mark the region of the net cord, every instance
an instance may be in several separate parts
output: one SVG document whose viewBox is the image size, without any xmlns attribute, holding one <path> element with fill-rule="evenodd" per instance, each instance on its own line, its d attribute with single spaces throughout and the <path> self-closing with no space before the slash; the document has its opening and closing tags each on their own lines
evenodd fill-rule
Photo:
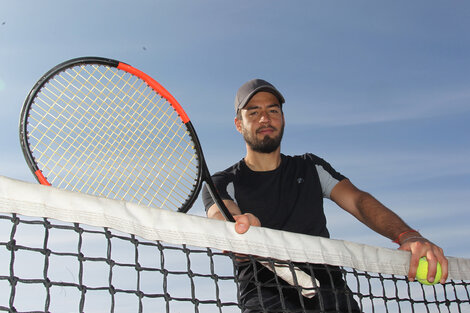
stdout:
<svg viewBox="0 0 470 313">
<path fill-rule="evenodd" d="M 144 206 L 128 202 L 102 198 L 59 189 L 53 187 L 38 185 L 0 176 L 0 211 L 6 213 L 16 213 L 28 216 L 53 218 L 62 221 L 110 228 L 141 237 L 148 240 L 159 240 L 174 244 L 186 244 L 195 246 L 206 247 L 269 258 L 299 262 L 317 263 L 351 267 L 359 270 L 386 274 L 407 275 L 409 266 L 409 252 L 366 245 L 352 242 L 316 237 L 259 227 L 250 229 L 245 235 L 236 234 L 232 223 L 208 219 L 204 217 Z M 470 280 L 470 259 L 449 257 L 449 279 Z"/>
</svg>

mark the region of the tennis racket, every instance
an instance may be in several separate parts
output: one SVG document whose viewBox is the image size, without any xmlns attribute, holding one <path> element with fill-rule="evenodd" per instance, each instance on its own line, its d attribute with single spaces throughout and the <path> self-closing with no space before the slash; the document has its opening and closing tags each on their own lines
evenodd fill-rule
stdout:
<svg viewBox="0 0 470 313">
<path fill-rule="evenodd" d="M 61 63 L 42 76 L 34 86 L 26 99 L 21 113 L 19 130 L 21 146 L 27 163 L 39 183 L 69 190 L 183 212 L 187 212 L 197 198 L 203 182 L 207 184 L 209 192 L 227 221 L 235 221 L 217 192 L 207 167 L 199 140 L 190 119 L 176 100 L 163 86 L 143 72 L 127 64 L 111 59 L 95 57 L 81 57 Z M 293 284 L 294 279 L 289 269 L 271 268 L 278 276 Z M 284 277 L 281 271 L 289 276 Z"/>
</svg>

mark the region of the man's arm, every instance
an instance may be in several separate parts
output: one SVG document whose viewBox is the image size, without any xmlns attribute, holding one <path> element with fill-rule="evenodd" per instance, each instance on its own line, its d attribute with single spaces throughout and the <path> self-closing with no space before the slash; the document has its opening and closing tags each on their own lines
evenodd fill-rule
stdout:
<svg viewBox="0 0 470 313">
<path fill-rule="evenodd" d="M 259 219 L 255 216 L 253 214 L 249 213 L 242 214 L 240 209 L 234 201 L 230 200 L 222 200 L 229 211 L 233 216 L 235 220 L 235 228 L 236 232 L 242 234 L 246 232 L 250 226 L 261 226 Z M 218 207 L 217 204 L 213 204 L 207 211 L 207 216 L 212 219 L 225 220 L 224 216 L 223 216 Z"/>
<path fill-rule="evenodd" d="M 360 221 L 376 232 L 392 240 L 397 240 L 401 250 L 411 251 L 410 267 L 408 275 L 410 280 L 414 280 L 419 262 L 419 259 L 424 256 L 427 258 L 429 264 L 428 275 L 428 281 L 434 281 L 437 268 L 437 261 L 442 265 L 442 274 L 441 283 L 445 283 L 448 273 L 447 262 L 442 249 L 423 237 L 406 224 L 400 217 L 382 204 L 371 195 L 358 189 L 349 180 L 345 179 L 341 181 L 332 189 L 330 198 L 342 208 L 354 216 Z"/>
</svg>

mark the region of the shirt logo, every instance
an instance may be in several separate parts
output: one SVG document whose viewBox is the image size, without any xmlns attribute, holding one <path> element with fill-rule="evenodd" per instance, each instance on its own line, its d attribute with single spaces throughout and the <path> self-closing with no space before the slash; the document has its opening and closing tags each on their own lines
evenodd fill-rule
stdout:
<svg viewBox="0 0 470 313">
<path fill-rule="evenodd" d="M 298 184 L 302 184 L 304 181 L 304 179 L 300 177 L 298 179 L 297 177 L 297 182 Z"/>
</svg>

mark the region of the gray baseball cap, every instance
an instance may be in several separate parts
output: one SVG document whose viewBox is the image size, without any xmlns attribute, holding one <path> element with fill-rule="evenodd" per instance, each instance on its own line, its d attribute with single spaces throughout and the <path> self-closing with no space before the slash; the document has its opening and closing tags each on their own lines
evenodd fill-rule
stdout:
<svg viewBox="0 0 470 313">
<path fill-rule="evenodd" d="M 236 113 L 245 106 L 256 93 L 262 91 L 269 92 L 277 97 L 281 105 L 285 102 L 284 98 L 282 95 L 273 85 L 266 81 L 261 79 L 254 79 L 247 82 L 240 87 L 236 95 L 234 103 L 235 105 L 235 111 Z"/>
</svg>

